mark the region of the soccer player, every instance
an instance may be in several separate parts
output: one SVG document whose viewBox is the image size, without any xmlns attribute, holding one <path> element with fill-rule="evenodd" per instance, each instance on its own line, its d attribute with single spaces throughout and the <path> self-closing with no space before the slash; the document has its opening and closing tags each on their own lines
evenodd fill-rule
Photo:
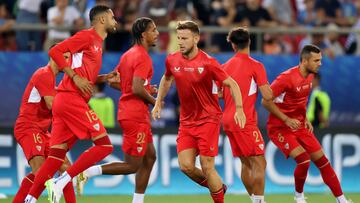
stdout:
<svg viewBox="0 0 360 203">
<path fill-rule="evenodd" d="M 264 141 L 260 132 L 257 126 L 257 114 L 255 109 L 255 105 L 259 89 L 264 100 L 272 99 L 272 92 L 269 85 L 263 64 L 255 60 L 249 56 L 250 48 L 250 36 L 248 31 L 244 28 L 238 27 L 230 31 L 227 38 L 236 54 L 223 65 L 225 72 L 236 81 L 241 90 L 244 111 L 247 121 L 245 126 L 242 130 L 234 121 L 233 116 L 235 112 L 235 105 L 228 87 L 223 88 L 223 96 L 225 103 L 223 118 L 223 124 L 224 130 L 229 138 L 234 157 L 239 157 L 242 163 L 241 174 L 241 178 L 253 203 L 264 203 L 264 193 L 265 175 L 266 161 L 264 157 Z"/>
<path fill-rule="evenodd" d="M 40 68 L 34 72 L 27 86 L 23 95 L 19 114 L 15 124 L 14 131 L 15 138 L 22 148 L 32 170 L 33 171 L 25 176 L 18 191 L 13 200 L 13 203 L 23 203 L 25 198 L 29 191 L 34 181 L 35 175 L 47 156 L 49 151 L 49 142 L 50 134 L 48 130 L 50 126 L 52 117 L 51 112 L 53 100 L 56 93 L 55 87 L 56 83 L 56 77 L 59 72 L 58 68 L 55 62 L 50 58 L 49 63 L 45 66 Z M 72 182 L 69 182 L 64 189 L 64 196 L 67 203 L 76 202 L 76 200 Z M 66 159 L 61 172 L 65 171 L 64 169 L 68 168 L 70 164 L 67 159 Z M 71 53 L 67 53 L 63 55 L 67 61 Z"/>
<path fill-rule="evenodd" d="M 87 103 L 91 96 L 92 85 L 96 82 L 101 65 L 102 59 L 102 44 L 109 32 L 115 31 L 116 22 L 112 10 L 106 6 L 96 6 L 90 10 L 90 17 L 92 24 L 92 28 L 86 30 L 80 31 L 73 36 L 58 44 L 49 51 L 50 56 L 66 74 L 59 85 L 57 94 L 54 99 L 52 112 L 53 114 L 53 123 L 50 141 L 50 150 L 49 155 L 39 170 L 35 178 L 34 183 L 24 202 L 35 202 L 43 190 L 45 181 L 52 177 L 62 164 L 67 150 L 71 148 L 77 139 L 91 139 L 95 145 L 83 153 L 72 166 L 57 179 L 48 181 L 48 192 L 51 202 L 59 202 L 61 197 L 63 188 L 70 182 L 73 177 L 104 158 L 112 152 L 113 148 L 106 131 L 101 122 L 93 111 L 89 109 Z M 72 55 L 71 65 L 66 62 L 62 54 L 69 51 Z"/>
<path fill-rule="evenodd" d="M 156 159 L 156 154 L 153 142 L 148 105 L 155 105 L 155 99 L 151 94 L 152 90 L 150 84 L 153 73 L 152 61 L 148 53 L 149 48 L 154 47 L 159 33 L 153 20 L 145 17 L 141 17 L 136 20 L 132 27 L 132 33 L 134 41 L 134 45 L 128 51 L 123 54 L 119 63 L 116 69 L 120 76 L 120 84 L 116 85 L 123 91 L 119 101 L 118 120 L 120 125 L 123 130 L 123 142 L 122 149 L 125 155 L 125 162 L 115 162 L 91 167 L 85 171 L 83 181 L 90 177 L 103 174 L 104 175 L 136 174 L 135 192 L 133 198 L 133 203 L 143 203 L 145 190 L 146 190 L 151 172 Z M 111 87 L 117 87 L 113 83 Z"/>
<path fill-rule="evenodd" d="M 300 57 L 300 64 L 287 70 L 279 75 L 271 84 L 271 88 L 275 99 L 271 100 L 262 100 L 262 104 L 270 113 L 267 125 L 268 134 L 271 140 L 284 154 L 286 158 L 291 157 L 296 161 L 297 165 L 294 172 L 295 184 L 295 199 L 297 203 L 306 203 L 304 196 L 303 190 L 308 171 L 311 160 L 320 171 L 322 177 L 325 183 L 330 188 L 338 203 L 347 203 L 342 191 L 339 180 L 332 167 L 329 161 L 325 155 L 320 144 L 313 133 L 313 127 L 306 117 L 306 106 L 309 94 L 311 90 L 313 77 L 318 71 L 321 65 L 322 54 L 319 48 L 313 45 L 307 45 L 301 50 Z"/>
<path fill-rule="evenodd" d="M 235 81 L 225 73 L 216 60 L 199 49 L 197 45 L 200 39 L 200 33 L 198 25 L 192 21 L 180 21 L 176 29 L 179 46 L 181 50 L 166 57 L 166 69 L 160 83 L 157 100 L 152 111 L 152 117 L 155 119 L 160 118 L 160 114 L 162 107 L 162 102 L 174 80 L 176 85 L 180 101 L 180 125 L 177 140 L 177 149 L 180 168 L 190 179 L 203 186 L 209 188 L 212 198 L 215 203 L 223 203 L 226 187 L 223 183 L 215 168 L 214 158 L 218 153 L 218 144 L 220 125 L 220 121 L 222 113 L 218 102 L 217 87 L 217 82 L 229 87 L 233 97 L 236 107 L 234 118 L 236 123 L 242 128 L 245 126 L 245 116 L 243 111 L 241 95 L 239 88 Z M 197 155 L 200 155 L 200 161 L 202 169 L 195 167 L 195 160 Z"/>
</svg>

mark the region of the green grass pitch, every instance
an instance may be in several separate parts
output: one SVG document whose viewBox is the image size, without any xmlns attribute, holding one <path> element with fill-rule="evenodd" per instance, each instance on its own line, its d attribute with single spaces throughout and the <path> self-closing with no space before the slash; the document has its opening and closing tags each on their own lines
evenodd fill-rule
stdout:
<svg viewBox="0 0 360 203">
<path fill-rule="evenodd" d="M 145 203 L 211 203 L 212 201 L 210 197 L 206 195 L 168 195 L 158 195 L 160 196 L 153 195 L 149 195 L 145 197 Z M 114 196 L 103 196 L 100 195 L 96 196 L 86 196 L 77 198 L 77 203 L 131 203 L 132 196 L 120 196 L 122 195 Z M 335 203 L 336 201 L 331 194 L 307 194 L 308 199 L 308 203 Z M 289 194 L 283 195 L 266 195 L 266 203 L 294 203 L 293 196 Z M 225 196 L 225 203 L 252 203 L 246 195 L 236 195 L 230 194 Z M 350 199 L 355 203 L 360 203 L 360 193 L 345 194 Z M 7 203 L 11 202 L 12 198 L 11 197 L 7 199 L 0 199 L 0 203 Z M 45 197 L 39 200 L 38 203 L 46 203 L 48 202 Z M 64 203 L 64 200 L 60 201 Z"/>
</svg>

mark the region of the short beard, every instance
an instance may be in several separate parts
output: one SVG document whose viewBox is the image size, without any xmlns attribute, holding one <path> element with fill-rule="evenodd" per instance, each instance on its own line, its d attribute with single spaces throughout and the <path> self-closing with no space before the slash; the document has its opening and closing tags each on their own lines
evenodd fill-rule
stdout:
<svg viewBox="0 0 360 203">
<path fill-rule="evenodd" d="M 182 54 L 183 56 L 187 56 L 188 57 L 190 53 L 194 50 L 194 46 L 193 45 L 190 49 L 183 53 Z"/>
<path fill-rule="evenodd" d="M 111 27 L 106 28 L 106 31 L 109 35 L 111 33 L 115 33 L 117 31 L 115 26 Z"/>
</svg>

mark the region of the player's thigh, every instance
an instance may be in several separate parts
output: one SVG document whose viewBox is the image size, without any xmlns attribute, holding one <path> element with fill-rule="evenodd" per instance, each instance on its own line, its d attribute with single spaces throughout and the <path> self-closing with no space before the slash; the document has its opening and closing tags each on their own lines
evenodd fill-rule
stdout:
<svg viewBox="0 0 360 203">
<path fill-rule="evenodd" d="M 199 150 L 199 154 L 202 156 L 208 156 L 213 157 L 217 155 L 218 153 L 218 145 L 220 130 L 220 123 L 204 123 L 204 124 L 194 127 L 194 129 L 192 133 L 196 138 L 197 144 Z"/>
<path fill-rule="evenodd" d="M 135 121 L 123 120 L 122 120 L 118 122 L 123 131 L 123 142 L 122 149 L 124 153 L 129 155 L 131 156 L 142 157 L 146 155 L 148 143 L 152 143 L 153 141 L 151 130 L 151 126 L 147 123 L 140 123 Z"/>
<path fill-rule="evenodd" d="M 193 135 L 192 133 L 194 129 L 194 127 L 189 127 L 180 125 L 178 132 L 177 139 L 176 137 L 177 147 L 177 152 L 179 156 L 181 154 L 179 153 L 185 150 L 192 149 L 193 149 L 192 152 L 194 149 L 197 155 L 199 153 L 196 139 Z"/>
<path fill-rule="evenodd" d="M 301 144 L 297 141 L 296 136 L 293 131 L 283 128 L 269 128 L 268 131 L 269 137 L 271 141 L 275 144 L 286 157 L 287 159 L 290 155 L 292 156 L 296 153 L 298 153 L 298 150 L 301 150 Z"/>
<path fill-rule="evenodd" d="M 263 139 L 261 133 L 258 128 L 248 128 L 250 129 L 237 130 L 230 133 L 234 136 L 228 137 L 232 140 L 229 141 L 233 143 L 232 148 L 234 145 L 239 149 L 237 155 L 238 156 L 246 157 L 253 156 L 263 155 L 265 151 L 265 144 Z"/>
<path fill-rule="evenodd" d="M 36 174 L 36 173 L 44 162 L 45 162 L 45 157 L 43 156 L 35 156 L 31 158 L 28 162 L 32 170 L 32 173 L 35 174 Z"/>
<path fill-rule="evenodd" d="M 75 142 L 76 142 L 77 138 L 60 116 L 54 116 L 53 119 L 51 134 L 50 143 L 50 147 L 59 148 L 67 150 L 67 149 L 71 149 Z"/>
<path fill-rule="evenodd" d="M 53 107 L 53 118 L 60 118 L 62 121 L 72 133 L 74 135 L 79 139 L 92 139 L 97 137 L 100 135 L 107 134 L 105 129 L 102 123 L 95 112 L 89 108 L 88 104 L 79 95 L 75 95 L 70 93 L 61 93 L 55 96 Z M 61 98 L 64 102 L 58 102 Z"/>
<path fill-rule="evenodd" d="M 300 130 L 297 133 L 297 138 L 299 142 L 303 147 L 309 154 L 315 154 L 312 156 L 316 156 L 315 152 L 318 152 L 319 155 L 323 154 L 322 151 L 322 147 L 318 140 L 314 134 L 305 128 Z"/>
<path fill-rule="evenodd" d="M 192 170 L 195 168 L 195 163 L 197 154 L 198 154 L 196 149 L 194 148 L 188 148 L 190 149 L 185 149 L 179 152 L 178 155 L 178 160 L 180 168 L 183 170 L 183 169 Z"/>
<path fill-rule="evenodd" d="M 31 127 L 29 127 L 29 128 L 15 132 L 17 141 L 22 148 L 25 156 L 28 162 L 34 157 L 38 156 L 42 157 L 46 157 L 46 151 L 48 143 L 47 142 L 48 137 L 46 135 L 42 130 L 37 128 Z"/>
</svg>

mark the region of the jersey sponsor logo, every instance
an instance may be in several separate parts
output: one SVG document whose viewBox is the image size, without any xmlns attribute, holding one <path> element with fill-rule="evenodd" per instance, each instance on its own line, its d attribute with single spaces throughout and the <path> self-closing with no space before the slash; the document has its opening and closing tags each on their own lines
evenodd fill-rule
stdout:
<svg viewBox="0 0 360 203">
<path fill-rule="evenodd" d="M 180 72 L 180 68 L 182 67 L 174 67 L 174 72 Z"/>
<path fill-rule="evenodd" d="M 100 125 L 101 124 L 97 123 L 93 125 L 94 129 L 98 131 L 100 130 Z"/>
<path fill-rule="evenodd" d="M 204 72 L 204 67 L 199 67 L 197 68 L 199 73 L 202 74 L 203 70 Z"/>
<path fill-rule="evenodd" d="M 38 146 L 37 144 L 36 149 L 40 152 L 42 147 L 39 145 Z"/>
<path fill-rule="evenodd" d="M 138 154 L 139 153 L 143 150 L 143 147 L 137 147 Z"/>
<path fill-rule="evenodd" d="M 189 72 L 193 72 L 194 70 L 194 68 L 188 67 L 184 68 L 184 71 Z"/>
<path fill-rule="evenodd" d="M 101 52 L 101 48 L 98 46 L 94 45 L 94 51 L 97 52 L 100 50 Z"/>
</svg>

